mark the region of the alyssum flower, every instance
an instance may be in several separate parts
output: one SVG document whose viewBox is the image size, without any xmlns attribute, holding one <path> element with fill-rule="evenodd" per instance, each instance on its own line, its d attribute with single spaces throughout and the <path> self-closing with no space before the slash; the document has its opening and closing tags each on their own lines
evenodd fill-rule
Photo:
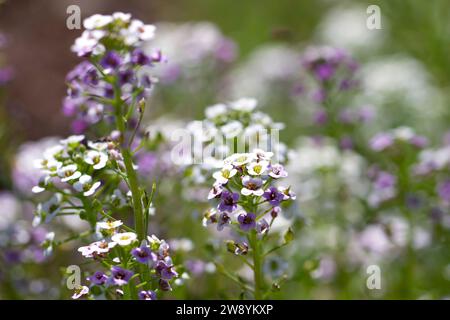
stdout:
<svg viewBox="0 0 450 320">
<path fill-rule="evenodd" d="M 266 290 L 265 281 L 261 273 L 264 257 L 261 251 L 272 224 L 280 212 L 282 204 L 296 198 L 294 193 L 287 187 L 277 186 L 277 180 L 287 176 L 287 172 L 281 164 L 272 162 L 273 153 L 257 149 L 250 153 L 232 155 L 224 160 L 223 168 L 214 174 L 216 181 L 207 199 L 218 201 L 217 209 L 211 208 L 205 215 L 203 221 L 204 226 L 215 224 L 219 231 L 227 226 L 232 228 L 236 233 L 247 238 L 248 242 L 240 245 L 231 240 L 227 242 L 228 251 L 238 255 L 246 255 L 250 248 L 253 256 L 254 288 L 254 295 L 256 299 L 261 299 L 264 291 Z"/>
</svg>

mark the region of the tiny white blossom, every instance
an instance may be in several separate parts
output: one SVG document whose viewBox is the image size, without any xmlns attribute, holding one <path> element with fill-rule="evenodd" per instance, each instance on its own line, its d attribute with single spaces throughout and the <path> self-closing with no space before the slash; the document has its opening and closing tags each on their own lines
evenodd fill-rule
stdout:
<svg viewBox="0 0 450 320">
<path fill-rule="evenodd" d="M 134 45 L 140 41 L 146 41 L 150 40 L 154 38 L 156 28 L 152 25 L 145 25 L 142 21 L 136 20 L 132 20 L 128 28 L 121 31 L 124 38 L 125 44 L 130 45 Z"/>
<path fill-rule="evenodd" d="M 269 160 L 273 157 L 274 153 L 272 152 L 267 152 L 261 149 L 254 149 L 253 152 L 256 155 L 257 159 L 262 160 Z"/>
<path fill-rule="evenodd" d="M 84 135 L 72 135 L 67 138 L 60 141 L 63 145 L 71 147 L 75 147 L 79 145 L 81 141 L 82 141 L 86 138 L 85 137 Z"/>
<path fill-rule="evenodd" d="M 112 14 L 112 17 L 117 20 L 120 20 L 124 22 L 129 22 L 131 18 L 131 14 L 127 13 L 120 12 L 116 12 Z"/>
<path fill-rule="evenodd" d="M 117 243 L 113 242 L 109 242 L 109 243 L 103 240 L 101 241 L 97 241 L 86 246 L 79 247 L 77 251 L 81 253 L 85 258 L 91 258 L 95 256 L 96 255 L 108 253 L 109 251 L 117 245 Z"/>
<path fill-rule="evenodd" d="M 232 164 L 235 166 L 241 166 L 246 164 L 254 160 L 255 158 L 256 157 L 252 154 L 246 153 L 236 153 L 238 154 L 233 154 L 233 155 L 225 159 L 224 162 L 226 164 Z"/>
<path fill-rule="evenodd" d="M 225 165 L 221 170 L 216 172 L 213 174 L 213 178 L 216 179 L 216 182 L 223 184 L 227 183 L 229 179 L 233 177 L 237 172 L 237 170 L 231 165 Z"/>
<path fill-rule="evenodd" d="M 85 19 L 84 18 L 83 24 L 84 28 L 90 30 L 104 27 L 105 26 L 113 21 L 113 17 L 108 15 L 95 14 L 91 16 Z"/>
<path fill-rule="evenodd" d="M 226 114 L 226 113 L 228 109 L 226 105 L 224 104 L 217 104 L 210 106 L 205 110 L 205 114 L 208 119 L 213 119 L 219 116 Z"/>
<path fill-rule="evenodd" d="M 107 149 L 108 148 L 108 144 L 105 142 L 96 142 L 88 141 L 88 143 L 87 143 L 89 148 L 99 151 L 103 151 Z"/>
<path fill-rule="evenodd" d="M 81 176 L 81 172 L 77 171 L 77 165 L 73 164 L 62 167 L 58 171 L 58 176 L 61 177 L 61 181 L 64 182 L 77 179 Z"/>
<path fill-rule="evenodd" d="M 94 194 L 96 190 L 100 187 L 101 183 L 99 182 L 92 183 L 92 177 L 88 175 L 82 175 L 77 182 L 73 185 L 75 190 L 79 192 L 83 192 L 84 197 L 85 196 L 90 196 Z"/>
<path fill-rule="evenodd" d="M 223 133 L 226 138 L 233 138 L 237 136 L 242 133 L 243 129 L 243 127 L 242 123 L 236 120 L 233 120 L 224 125 L 220 128 L 222 133 Z"/>
<path fill-rule="evenodd" d="M 127 232 L 123 233 L 118 233 L 112 236 L 111 239 L 114 242 L 121 246 L 127 246 L 136 241 L 137 240 L 137 236 L 135 233 L 131 232 Z"/>
<path fill-rule="evenodd" d="M 264 160 L 262 161 L 256 162 L 252 162 L 249 164 L 247 166 L 248 173 L 251 175 L 261 175 L 266 172 L 267 169 L 269 165 L 269 162 Z"/>
<path fill-rule="evenodd" d="M 52 174 L 56 174 L 58 170 L 62 167 L 63 164 L 61 162 L 54 160 L 51 160 L 47 161 L 46 167 L 44 171 L 45 173 Z"/>
<path fill-rule="evenodd" d="M 124 224 L 123 223 L 123 222 L 119 220 L 114 220 L 116 221 L 109 221 L 101 222 L 97 222 L 97 226 L 101 229 L 109 230 L 114 229 Z"/>
<path fill-rule="evenodd" d="M 105 52 L 105 47 L 98 41 L 105 35 L 105 31 L 101 30 L 86 30 L 82 33 L 81 37 L 77 38 L 71 48 L 72 51 L 78 54 L 78 56 L 84 56 L 91 53 L 95 55 L 101 54 L 101 53 Z"/>
<path fill-rule="evenodd" d="M 77 299 L 83 296 L 88 294 L 89 292 L 89 288 L 86 286 L 80 286 L 76 288 L 74 294 L 72 295 L 72 299 Z"/>
<path fill-rule="evenodd" d="M 106 153 L 93 150 L 89 150 L 84 159 L 85 162 L 93 166 L 94 169 L 97 170 L 101 169 L 105 167 L 108 160 L 108 157 Z"/>
<path fill-rule="evenodd" d="M 238 111 L 249 112 L 253 111 L 256 108 L 257 104 L 257 100 L 253 98 L 242 98 L 238 100 L 231 103 L 230 104 L 231 108 Z"/>
</svg>

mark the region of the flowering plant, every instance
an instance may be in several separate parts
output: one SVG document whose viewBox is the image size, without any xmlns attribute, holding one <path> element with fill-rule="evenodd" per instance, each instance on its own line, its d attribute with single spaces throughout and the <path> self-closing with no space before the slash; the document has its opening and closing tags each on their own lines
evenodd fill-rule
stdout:
<svg viewBox="0 0 450 320">
<path fill-rule="evenodd" d="M 253 287 L 251 288 L 223 268 L 219 268 L 223 273 L 239 283 L 243 289 L 251 291 L 256 299 L 262 299 L 270 293 L 265 282 L 265 276 L 263 272 L 265 257 L 288 243 L 292 240 L 292 232 L 291 228 L 285 234 L 283 243 L 267 251 L 264 245 L 268 239 L 270 229 L 281 210 L 282 203 L 295 200 L 296 196 L 288 187 L 276 186 L 276 182 L 288 175 L 283 166 L 270 160 L 274 153 L 256 149 L 252 153 L 235 154 L 225 159 L 223 167 L 213 174 L 215 182 L 207 198 L 219 202 L 216 208 L 211 208 L 205 215 L 203 221 L 204 226 L 215 224 L 218 231 L 222 231 L 225 227 L 229 227 L 238 235 L 239 241 L 227 240 L 227 249 L 236 255 L 241 256 L 246 265 L 250 267 L 253 273 Z M 248 262 L 245 257 L 250 252 L 253 257 L 252 263 Z"/>
<path fill-rule="evenodd" d="M 130 14 L 116 13 L 111 16 L 95 15 L 84 20 L 86 30 L 71 49 L 86 59 L 68 74 L 68 95 L 64 102 L 65 114 L 74 115 L 85 125 L 100 124 L 104 127 L 95 131 L 109 133 L 100 139 L 92 141 L 81 135 L 74 135 L 62 140 L 59 144 L 46 150 L 43 159 L 36 162 L 43 174 L 38 185 L 33 188 L 34 193 L 51 193 L 50 199 L 37 205 L 35 224 L 48 223 L 54 218 L 65 215 L 76 215 L 89 222 L 90 229 L 68 239 L 56 241 L 54 233 L 44 242 L 48 254 L 53 247 L 78 238 L 94 237 L 96 241 L 77 250 L 84 256 L 99 262 L 110 274 L 99 271 L 88 277 L 91 287 L 79 286 L 72 298 L 78 298 L 87 294 L 91 297 L 156 299 L 156 291 L 171 291 L 170 280 L 178 276 L 169 253 L 169 245 L 155 236 L 148 237 L 149 214 L 155 186 L 150 193 L 140 186 L 133 158 L 137 148 L 135 138 L 141 139 L 139 128 L 145 105 L 144 99 L 155 81 L 147 74 L 140 74 L 141 67 L 150 67 L 161 59 L 159 52 L 151 57 L 143 53 L 140 47 L 143 42 L 153 38 L 155 28 L 132 18 Z M 128 226 L 116 217 L 119 212 L 126 215 L 131 212 L 134 219 L 134 228 Z"/>
</svg>

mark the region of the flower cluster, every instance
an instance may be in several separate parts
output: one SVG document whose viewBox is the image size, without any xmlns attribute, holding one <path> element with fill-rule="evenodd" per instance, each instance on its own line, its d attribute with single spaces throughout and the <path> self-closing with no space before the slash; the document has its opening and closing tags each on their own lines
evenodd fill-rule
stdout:
<svg viewBox="0 0 450 320">
<path fill-rule="evenodd" d="M 312 76 L 319 86 L 313 97 L 318 102 L 323 102 L 329 95 L 331 91 L 336 89 L 342 91 L 348 90 L 354 87 L 358 84 L 354 78 L 354 74 L 358 67 L 357 63 L 353 59 L 347 52 L 341 49 L 325 46 L 321 47 L 311 47 L 306 50 L 302 59 L 304 69 Z"/>
<path fill-rule="evenodd" d="M 416 134 L 411 128 L 407 127 L 400 127 L 387 132 L 382 132 L 377 134 L 371 139 L 370 144 L 371 149 L 377 152 L 386 151 L 384 150 L 394 149 L 394 146 L 404 144 L 411 146 L 417 149 L 422 149 L 427 146 L 428 142 L 427 138 L 423 136 Z"/>
<path fill-rule="evenodd" d="M 69 90 L 64 106 L 67 114 L 73 114 L 84 122 L 108 124 L 102 138 L 94 141 L 86 139 L 85 135 L 74 135 L 47 149 L 36 163 L 42 174 L 38 184 L 31 189 L 35 193 L 51 194 L 50 199 L 37 205 L 34 224 L 47 223 L 57 216 L 75 215 L 89 223 L 90 229 L 63 240 L 56 240 L 55 232 L 48 233 L 43 245 L 48 254 L 56 246 L 81 238 L 95 238 L 95 242 L 77 249 L 81 254 L 102 264 L 108 271 L 97 271 L 87 278 L 91 286 L 79 286 L 72 297 L 77 299 L 86 295 L 90 298 L 131 299 L 155 300 L 157 290 L 171 291 L 170 281 L 178 276 L 169 253 L 169 244 L 153 236 L 148 237 L 149 217 L 152 209 L 153 189 L 151 194 L 147 193 L 145 186 L 140 186 L 134 157 L 142 142 L 140 127 L 145 105 L 142 99 L 146 97 L 154 81 L 145 73 L 141 73 L 141 69 L 160 61 L 161 57 L 158 51 L 155 56 L 146 55 L 139 47 L 143 42 L 153 37 L 154 27 L 146 25 L 127 14 L 116 13 L 111 16 L 95 15 L 84 20 L 85 31 L 72 48 L 78 54 L 88 59 L 77 66 L 68 76 Z M 134 219 L 134 229 L 113 216 L 131 212 Z M 139 110 L 138 119 L 133 118 L 135 106 Z"/>
<path fill-rule="evenodd" d="M 171 291 L 171 286 L 170 282 L 178 276 L 169 253 L 169 246 L 167 242 L 159 239 L 153 235 L 140 243 L 135 232 L 120 231 L 124 224 L 119 220 L 97 222 L 97 229 L 105 237 L 77 250 L 86 258 L 95 260 L 110 268 L 105 272 L 97 270 L 86 279 L 90 282 L 90 287 L 82 286 L 73 296 L 74 300 L 83 296 L 91 296 L 96 297 L 101 296 L 110 298 L 119 297 L 146 300 L 155 300 L 158 291 Z M 139 290 L 130 290 L 129 283 L 133 283 Z"/>
<path fill-rule="evenodd" d="M 43 154 L 43 158 L 35 160 L 35 165 L 41 172 L 41 177 L 38 184 L 32 188 L 33 193 L 40 193 L 48 191 L 54 194 L 48 201 L 38 204 L 36 212 L 35 225 L 43 222 L 48 223 L 59 214 L 67 214 L 70 212 L 76 213 L 76 210 L 86 197 L 92 197 L 101 189 L 102 179 L 107 179 L 109 175 L 116 175 L 124 166 L 122 156 L 117 146 L 113 141 L 107 142 L 95 142 L 86 140 L 85 136 L 81 135 L 74 135 L 62 140 L 58 144 L 45 150 Z M 94 223 L 95 216 L 88 217 L 81 216 Z M 119 188 L 118 182 L 115 187 Z"/>
<path fill-rule="evenodd" d="M 239 243 L 231 240 L 227 242 L 227 249 L 237 255 L 246 255 L 251 247 L 254 257 L 255 289 L 255 297 L 259 299 L 260 290 L 264 289 L 264 282 L 259 275 L 263 258 L 260 252 L 263 241 L 268 234 L 274 221 L 281 212 L 281 204 L 296 199 L 296 195 L 291 191 L 290 187 L 276 186 L 276 182 L 280 179 L 285 178 L 288 174 L 282 165 L 271 160 L 274 153 L 256 149 L 249 153 L 243 153 L 235 154 L 225 159 L 222 168 L 213 174 L 215 182 L 208 196 L 209 201 L 213 199 L 219 202 L 216 208 L 209 209 L 203 219 L 203 226 L 212 224 L 216 225 L 217 230 L 221 231 L 226 227 L 230 227 L 239 234 L 247 237 L 246 241 Z"/>
<path fill-rule="evenodd" d="M 257 105 L 257 100 L 253 98 L 242 98 L 235 101 L 217 104 L 207 107 L 205 111 L 206 120 L 202 121 L 194 121 L 188 124 L 187 128 L 191 133 L 194 140 L 202 142 L 203 147 L 209 147 L 211 150 L 211 155 L 207 154 L 202 163 L 204 168 L 214 168 L 221 164 L 224 158 L 234 153 L 245 151 L 258 147 L 272 152 L 280 162 L 284 162 L 286 154 L 286 147 L 283 143 L 276 141 L 271 141 L 271 134 L 275 131 L 283 129 L 285 125 L 273 121 L 270 116 L 260 111 L 256 111 Z"/>
<path fill-rule="evenodd" d="M 84 24 L 86 29 L 80 38 L 76 40 L 72 50 L 78 53 L 78 55 L 87 58 L 67 74 L 66 80 L 68 87 L 67 97 L 63 100 L 63 113 L 68 116 L 76 116 L 73 125 L 73 130 L 77 133 L 83 132 L 88 126 L 99 122 L 114 112 L 114 104 L 119 98 L 123 103 L 123 108 L 130 108 L 126 112 L 132 116 L 134 104 L 144 98 L 148 97 L 157 79 L 151 76 L 147 70 L 162 60 L 161 52 L 156 50 L 149 54 L 144 53 L 141 47 L 144 42 L 153 38 L 155 27 L 151 25 L 144 25 L 141 21 L 132 19 L 129 14 L 117 13 L 111 16 L 95 15 L 85 20 Z M 121 92 L 120 96 L 115 95 L 117 90 Z"/>
</svg>

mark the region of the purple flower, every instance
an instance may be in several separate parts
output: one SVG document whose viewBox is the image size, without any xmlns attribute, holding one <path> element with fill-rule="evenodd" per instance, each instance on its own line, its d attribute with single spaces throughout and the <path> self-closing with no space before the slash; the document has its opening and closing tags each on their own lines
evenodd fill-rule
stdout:
<svg viewBox="0 0 450 320">
<path fill-rule="evenodd" d="M 156 261 L 157 258 L 155 253 L 152 252 L 148 247 L 144 246 L 132 249 L 131 254 L 135 257 L 136 261 L 140 262 L 141 263 L 146 264 L 151 261 Z"/>
<path fill-rule="evenodd" d="M 256 226 L 256 215 L 253 213 L 243 213 L 238 216 L 238 220 L 240 227 L 240 229 L 247 232 L 248 231 L 255 228 Z"/>
<path fill-rule="evenodd" d="M 313 101 L 319 103 L 324 102 L 327 96 L 325 90 L 320 89 L 318 90 L 317 90 L 313 93 L 312 98 Z"/>
<path fill-rule="evenodd" d="M 156 300 L 156 293 L 153 291 L 150 290 L 146 291 L 140 291 L 138 294 L 139 299 L 142 300 Z"/>
<path fill-rule="evenodd" d="M 155 268 L 156 274 L 162 278 L 162 279 L 169 280 L 173 278 L 178 276 L 178 274 L 177 272 L 173 270 L 173 266 L 171 262 L 169 263 L 165 263 L 167 262 L 163 260 L 159 260 L 161 261 L 158 261 Z"/>
<path fill-rule="evenodd" d="M 135 75 L 134 71 L 130 69 L 125 69 L 127 70 L 120 71 L 118 75 L 120 85 L 129 84 L 135 81 Z"/>
<path fill-rule="evenodd" d="M 353 147 L 353 141 L 351 137 L 349 136 L 345 136 L 340 140 L 339 144 L 341 148 L 341 149 L 346 150 L 351 150 Z"/>
<path fill-rule="evenodd" d="M 171 291 L 172 289 L 169 282 L 168 281 L 164 279 L 160 279 L 159 282 L 159 288 L 163 291 Z"/>
<path fill-rule="evenodd" d="M 130 279 L 133 275 L 134 274 L 132 271 L 124 269 L 118 266 L 113 266 L 111 269 L 111 275 L 109 279 L 108 280 L 112 285 L 116 285 L 121 286 L 127 284 Z"/>
<path fill-rule="evenodd" d="M 234 193 L 227 191 L 223 191 L 221 194 L 221 201 L 218 206 L 218 210 L 222 211 L 233 212 L 237 207 L 237 202 L 239 198 L 239 194 L 238 193 Z"/>
<path fill-rule="evenodd" d="M 387 133 L 377 133 L 370 141 L 370 146 L 372 150 L 377 151 L 381 151 L 393 145 L 394 141 L 392 135 Z"/>
<path fill-rule="evenodd" d="M 328 120 L 328 115 L 325 109 L 320 109 L 315 112 L 313 116 L 313 120 L 316 125 L 325 125 Z"/>
<path fill-rule="evenodd" d="M 101 59 L 100 63 L 102 67 L 106 68 L 110 68 L 115 69 L 121 64 L 122 60 L 121 56 L 117 53 L 114 51 L 110 51 L 105 54 L 105 56 Z"/>
<path fill-rule="evenodd" d="M 450 203 L 450 180 L 448 180 L 440 184 L 439 185 L 437 189 L 439 196 L 444 202 Z"/>
<path fill-rule="evenodd" d="M 396 177 L 391 174 L 387 172 L 382 171 L 380 172 L 379 172 L 375 181 L 375 187 L 378 189 L 386 189 L 394 187 L 396 182 Z"/>
<path fill-rule="evenodd" d="M 228 214 L 229 213 L 223 212 L 219 215 L 219 218 L 217 222 L 217 230 L 219 231 L 223 230 L 223 228 L 231 223 L 231 219 Z"/>
<path fill-rule="evenodd" d="M 156 154 L 151 152 L 146 152 L 139 155 L 138 155 L 137 159 L 138 171 L 143 175 L 150 175 L 156 168 L 158 164 L 158 160 Z"/>
<path fill-rule="evenodd" d="M 99 271 L 97 271 L 91 276 L 87 278 L 87 280 L 96 285 L 101 285 L 105 284 L 108 279 L 108 278 L 103 272 Z"/>
<path fill-rule="evenodd" d="M 427 146 L 428 142 L 428 140 L 427 138 L 423 136 L 416 135 L 410 139 L 410 143 L 414 146 L 420 149 L 421 149 Z"/>
<path fill-rule="evenodd" d="M 316 76 L 319 81 L 326 81 L 330 79 L 334 74 L 335 73 L 335 69 L 332 65 L 328 64 L 324 64 L 317 66 L 314 71 Z"/>
<path fill-rule="evenodd" d="M 274 206 L 278 206 L 283 199 L 284 199 L 284 195 L 280 192 L 279 192 L 277 188 L 272 186 L 264 192 L 263 197 L 268 201 L 270 205 Z"/>
<path fill-rule="evenodd" d="M 144 66 L 144 65 L 148 65 L 151 63 L 151 59 L 140 49 L 136 49 L 132 52 L 131 57 L 131 62 L 134 64 Z"/>
<path fill-rule="evenodd" d="M 373 120 L 375 116 L 375 112 L 373 108 L 370 106 L 363 106 L 365 107 L 361 107 L 358 112 L 358 120 L 364 123 L 367 123 Z"/>
</svg>

